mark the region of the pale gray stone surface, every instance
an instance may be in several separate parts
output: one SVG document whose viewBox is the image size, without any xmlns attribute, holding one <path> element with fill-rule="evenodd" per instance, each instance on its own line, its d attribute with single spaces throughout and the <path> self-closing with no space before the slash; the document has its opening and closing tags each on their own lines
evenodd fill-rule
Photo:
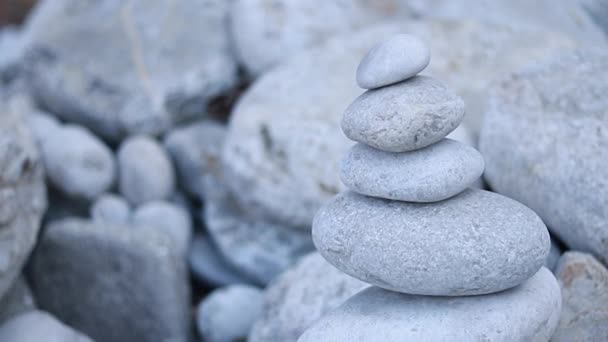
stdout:
<svg viewBox="0 0 608 342">
<path fill-rule="evenodd" d="M 22 35 L 21 31 L 18 27 L 10 26 L 5 26 L 0 29 L 0 51 L 3 51 L 0 55 L 0 75 L 7 69 L 11 68 L 18 63 L 24 52 Z"/>
<path fill-rule="evenodd" d="M 108 193 L 101 196 L 91 205 L 90 212 L 91 219 L 96 222 L 102 223 L 106 222 L 116 224 L 128 224 L 131 219 L 131 209 L 127 201 L 122 197 L 118 195 Z"/>
<path fill-rule="evenodd" d="M 263 292 L 258 288 L 246 285 L 233 285 L 213 290 L 199 305 L 197 309 L 197 328 L 204 341 L 209 342 L 226 342 L 245 341 L 254 322 L 261 314 L 263 299 Z"/>
<path fill-rule="evenodd" d="M 249 336 L 249 342 L 295 342 L 301 334 L 320 318 L 336 308 L 354 294 L 370 286 L 343 273 L 324 260 L 316 251 L 304 257 L 296 264 L 285 272 L 268 286 L 265 292 L 264 304 L 261 316 L 255 324 Z"/>
<path fill-rule="evenodd" d="M 186 126 L 174 128 L 164 139 L 164 145 L 166 149 L 171 156 L 175 166 L 179 181 L 182 187 L 188 194 L 204 199 L 205 195 L 205 184 L 204 177 L 208 174 L 221 163 L 221 152 L 226 133 L 226 126 L 217 122 L 207 120 L 192 123 Z"/>
<path fill-rule="evenodd" d="M 473 184 L 482 175 L 484 168 L 483 158 L 478 151 L 471 147 L 449 139 L 443 139 L 437 143 L 424 148 L 408 152 L 396 153 L 381 151 L 359 143 L 352 147 L 346 155 L 342 163 L 340 175 L 343 183 L 352 191 L 369 196 L 412 202 L 437 202 L 458 194 Z"/>
<path fill-rule="evenodd" d="M 361 280 L 386 289 L 412 294 L 454 296 L 484 294 L 500 291 L 520 284 L 533 275 L 543 264 L 550 249 L 550 239 L 546 227 L 537 215 L 522 204 L 500 195 L 483 190 L 469 189 L 455 197 L 436 203 L 414 203 L 386 200 L 364 196 L 349 191 L 339 195 L 319 211 L 314 220 L 312 233 L 315 246 L 326 259 L 340 270 Z"/>
<path fill-rule="evenodd" d="M 133 205 L 140 205 L 151 201 L 168 199 L 175 190 L 175 172 L 169 156 L 166 150 L 153 138 L 146 136 L 134 136 L 127 139 L 122 143 L 117 153 L 118 166 L 119 170 L 119 179 L 118 183 L 121 194 Z"/>
<path fill-rule="evenodd" d="M 44 183 L 43 167 L 33 138 L 25 122 L 24 113 L 2 105 L 0 109 L 0 298 L 6 293 L 20 274 L 24 264 L 36 242 L 42 216 L 47 207 L 46 191 Z"/>
<path fill-rule="evenodd" d="M 194 276 L 199 280 L 213 287 L 217 287 L 235 284 L 257 284 L 258 282 L 242 274 L 222 256 L 208 236 L 200 234 L 194 236 L 190 247 L 189 256 L 189 260 L 190 268 Z"/>
<path fill-rule="evenodd" d="M 0 298 L 0 324 L 13 317 L 29 311 L 35 310 L 36 306 L 31 290 L 23 276 L 19 276 L 13 284 L 11 288 Z"/>
<path fill-rule="evenodd" d="M 361 88 L 368 89 L 377 88 L 406 80 L 418 74 L 429 64 L 430 58 L 430 50 L 426 43 L 418 37 L 407 34 L 399 34 L 391 37 L 379 43 L 370 50 L 362 60 L 357 69 L 356 76 L 357 83 Z"/>
<path fill-rule="evenodd" d="M 608 54 L 578 51 L 558 55 L 534 64 L 510 75 L 493 87 L 493 94 L 489 100 L 480 141 L 480 149 L 486 161 L 485 178 L 494 190 L 522 202 L 537 212 L 554 234 L 571 249 L 590 252 L 603 261 L 608 261 L 608 230 L 605 225 L 608 220 L 608 177 L 606 171 L 608 153 L 608 97 L 601 95 L 608 92 Z"/>
<path fill-rule="evenodd" d="M 61 128 L 61 123 L 53 116 L 47 113 L 39 111 L 34 111 L 29 113 L 26 117 L 27 123 L 29 127 L 34 138 L 38 144 L 43 144 L 47 137 L 48 137 Z"/>
<path fill-rule="evenodd" d="M 410 341 L 516 341 L 520 342 L 535 341 L 548 341 L 553 333 L 558 323 L 561 304 L 560 290 L 556 280 L 549 270 L 542 268 L 531 278 L 520 286 L 506 291 L 482 296 L 451 297 L 419 296 L 397 293 L 374 287 L 367 289 L 352 297 L 337 309 L 322 318 L 299 338 L 298 342 L 350 341 L 355 342 L 380 341 L 387 342 Z"/>
<path fill-rule="evenodd" d="M 31 261 L 30 273 L 31 285 L 40 308 L 51 312 L 61 320 L 99 341 L 129 342 L 134 341 L 168 341 L 183 342 L 188 341 L 190 330 L 190 295 L 187 268 L 183 255 L 177 252 L 168 237 L 152 230 L 135 231 L 127 226 L 92 222 L 79 219 L 67 219 L 52 223 L 45 231 Z"/>
<path fill-rule="evenodd" d="M 134 229 L 139 230 L 154 230 L 168 236 L 174 244 L 178 251 L 184 255 L 187 253 L 193 233 L 193 224 L 189 212 L 180 206 L 168 202 L 160 201 L 153 201 L 143 204 L 134 211 L 131 220 Z"/>
<path fill-rule="evenodd" d="M 57 129 L 49 131 L 47 136 L 41 141 L 40 148 L 47 177 L 54 186 L 69 197 L 80 199 L 93 200 L 108 190 L 114 183 L 116 176 L 116 163 L 112 151 L 96 136 L 86 128 L 78 125 L 70 124 Z"/>
<path fill-rule="evenodd" d="M 93 342 L 93 340 L 79 332 L 66 325 L 53 316 L 46 312 L 36 310 L 19 315 L 0 326 L 0 341 L 23 342 L 38 342 L 42 341 L 49 342 Z"/>
<path fill-rule="evenodd" d="M 561 287 L 562 299 L 562 312 L 559 324 L 551 341 L 562 342 L 607 341 L 608 337 L 608 270 L 590 254 L 578 252 L 566 252 L 560 259 L 555 273 Z"/>
<path fill-rule="evenodd" d="M 352 140 L 365 144 L 384 151 L 395 152 L 403 152 L 422 148 L 439 141 L 455 129 L 463 121 L 465 105 L 462 99 L 455 94 L 442 82 L 426 76 L 416 76 L 403 82 L 389 86 L 377 89 L 368 90 L 353 101 L 345 111 L 341 123 L 341 127 L 345 135 Z"/>
<path fill-rule="evenodd" d="M 466 105 L 465 126 L 472 128 L 469 124 L 480 118 L 487 96 L 487 85 L 497 75 L 563 47 L 573 46 L 569 40 L 555 34 L 463 21 L 415 21 L 378 27 L 332 39 L 327 44 L 297 56 L 269 72 L 253 84 L 241 97 L 232 114 L 223 155 L 229 186 L 238 193 L 237 200 L 247 210 L 261 216 L 271 217 L 283 223 L 308 229 L 315 213 L 320 206 L 344 188 L 339 179 L 339 162 L 352 143 L 340 132 L 340 120 L 345 109 L 362 91 L 355 83 L 355 71 L 360 60 L 371 47 L 379 41 L 394 34 L 405 32 L 421 37 L 430 44 L 433 60 L 424 72 L 447 82 L 448 86 L 464 98 Z M 475 142 L 479 130 L 471 130 Z M 460 48 L 454 49 L 454 41 L 459 41 Z"/>
<path fill-rule="evenodd" d="M 107 139 L 116 141 L 128 134 L 154 134 L 163 132 L 182 119 L 202 114 L 208 100 L 234 85 L 237 79 L 237 65 L 232 54 L 227 29 L 228 2 L 223 0 L 162 2 L 109 0 L 86 2 L 78 0 L 41 1 L 29 18 L 25 32 L 28 48 L 42 48 L 43 52 L 36 55 L 31 64 L 33 89 L 38 101 L 63 119 L 80 123 Z"/>
<path fill-rule="evenodd" d="M 552 237 L 551 242 L 551 247 L 548 255 L 544 265 L 549 269 L 553 271 L 554 271 L 560 258 L 562 254 L 562 249 Z"/>
</svg>

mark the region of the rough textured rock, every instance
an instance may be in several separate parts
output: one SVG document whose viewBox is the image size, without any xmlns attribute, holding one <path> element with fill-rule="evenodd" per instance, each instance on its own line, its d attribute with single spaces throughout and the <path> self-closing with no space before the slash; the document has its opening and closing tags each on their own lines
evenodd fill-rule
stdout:
<svg viewBox="0 0 608 342">
<path fill-rule="evenodd" d="M 560 259 L 555 273 L 560 283 L 562 296 L 562 312 L 559 324 L 552 340 L 553 342 L 604 341 L 608 340 L 608 291 L 608 270 L 602 264 L 589 254 L 577 252 L 566 252 Z"/>
<path fill-rule="evenodd" d="M 177 249 L 184 255 L 187 253 L 193 233 L 192 220 L 188 211 L 177 205 L 168 202 L 154 201 L 145 204 L 137 208 L 133 213 L 131 221 L 135 229 L 151 230 L 155 230 L 169 237 Z"/>
<path fill-rule="evenodd" d="M 220 163 L 221 155 L 221 151 L 225 137 L 226 131 L 226 126 L 209 120 L 197 122 L 183 127 L 179 127 L 171 131 L 164 140 L 164 145 L 174 162 L 179 180 L 183 189 L 189 194 L 204 199 L 205 195 L 204 182 L 205 175 L 211 172 L 211 169 L 216 167 Z"/>
<path fill-rule="evenodd" d="M 0 300 L 0 324 L 13 317 L 29 311 L 34 310 L 36 306 L 34 300 L 31 290 L 23 277 L 19 277 L 8 291 L 4 295 Z"/>
<path fill-rule="evenodd" d="M 64 324 L 48 313 L 43 311 L 37 311 L 37 310 L 22 314 L 4 323 L 0 328 L 0 341 L 28 342 L 37 342 L 41 341 L 50 342 L 94 342 L 90 338 Z"/>
<path fill-rule="evenodd" d="M 312 233 L 315 246 L 326 259 L 340 270 L 368 283 L 390 290 L 413 294 L 451 296 L 473 295 L 497 292 L 520 284 L 536 273 L 543 264 L 549 251 L 550 241 L 548 231 L 538 216 L 524 205 L 498 194 L 476 189 L 469 189 L 462 193 L 442 202 L 421 204 L 386 200 L 364 196 L 351 192 L 340 194 L 319 211 L 314 220 Z"/>
<path fill-rule="evenodd" d="M 223 154 L 223 159 L 231 188 L 238 193 L 237 199 L 247 210 L 262 216 L 268 216 L 292 226 L 297 225 L 308 229 L 315 213 L 321 205 L 343 189 L 338 176 L 339 162 L 352 143 L 340 132 L 340 121 L 345 108 L 363 91 L 356 86 L 353 75 L 359 62 L 368 49 L 381 40 L 396 33 L 407 32 L 420 37 L 430 44 L 433 60 L 425 72 L 438 79 L 446 80 L 449 87 L 464 98 L 467 108 L 465 126 L 479 118 L 487 96 L 487 85 L 495 76 L 563 47 L 573 46 L 567 39 L 553 34 L 461 21 L 412 21 L 402 24 L 378 27 L 333 39 L 325 45 L 299 55 L 271 71 L 252 85 L 239 100 L 233 112 Z M 454 48 L 454 41 L 459 41 L 459 49 Z M 472 130 L 472 135 L 477 136 L 477 130 Z"/>
<path fill-rule="evenodd" d="M 233 285 L 215 290 L 204 299 L 200 304 L 197 310 L 197 326 L 200 333 L 204 340 L 210 342 L 224 342 L 245 341 L 253 324 L 260 314 L 262 309 L 263 293 L 260 289 L 251 286 L 243 285 Z"/>
<path fill-rule="evenodd" d="M 91 206 L 90 211 L 91 220 L 101 223 L 124 224 L 128 224 L 131 219 L 131 208 L 125 199 L 120 196 L 112 194 L 104 194 L 97 199 Z"/>
<path fill-rule="evenodd" d="M 251 217 L 236 203 L 232 194 L 225 185 L 220 185 L 221 179 L 215 177 L 216 190 L 208 193 L 208 198 L 205 204 L 204 217 L 207 229 L 222 255 L 239 270 L 260 283 L 265 285 L 291 265 L 303 255 L 314 249 L 309 232 L 304 231 Z"/>
<path fill-rule="evenodd" d="M 325 261 L 318 253 L 313 252 L 303 258 L 269 285 L 265 292 L 264 304 L 261 316 L 255 324 L 249 336 L 249 342 L 295 342 L 302 333 L 321 317 L 337 307 L 354 294 L 369 286 L 364 283 L 341 272 Z"/>
<path fill-rule="evenodd" d="M 337 309 L 322 318 L 299 338 L 297 342 L 352 341 L 384 341 L 388 342 L 407 341 L 548 341 L 558 324 L 561 301 L 559 286 L 550 271 L 544 268 L 521 286 L 506 291 L 483 296 L 447 297 L 419 296 L 397 293 L 374 287 L 367 289 L 352 297 Z"/>
<path fill-rule="evenodd" d="M 357 144 L 348 151 L 342 163 L 340 176 L 344 184 L 351 190 L 364 195 L 411 202 L 437 202 L 458 194 L 474 183 L 483 174 L 484 164 L 483 158 L 479 152 L 471 147 L 449 139 L 444 139 L 437 143 L 418 150 L 401 153 L 384 152 L 362 144 Z"/>
<path fill-rule="evenodd" d="M 42 216 L 46 208 L 46 191 L 44 183 L 43 168 L 32 137 L 25 123 L 23 113 L 3 105 L 0 110 L 0 298 L 6 293 L 20 273 L 23 265 L 31 250 L 36 242 Z"/>
<path fill-rule="evenodd" d="M 426 43 L 416 36 L 405 34 L 400 34 L 391 37 L 374 46 L 364 57 L 358 67 L 356 75 L 357 83 L 361 88 L 367 89 L 371 89 L 380 87 L 403 81 L 416 75 L 422 71 L 429 64 L 430 58 L 430 50 Z"/>
<path fill-rule="evenodd" d="M 29 19 L 26 32 L 29 48 L 43 50 L 32 59 L 32 84 L 37 100 L 56 115 L 66 120 L 83 124 L 107 139 L 116 140 L 127 134 L 139 133 L 154 134 L 162 132 L 183 118 L 202 113 L 209 98 L 217 95 L 236 83 L 236 64 L 231 52 L 226 23 L 229 3 L 223 0 L 162 2 L 108 0 L 88 2 L 77 0 L 60 0 L 56 1 L 41 1 Z"/>
<path fill-rule="evenodd" d="M 190 268 L 192 272 L 197 279 L 211 286 L 217 287 L 235 284 L 256 284 L 259 283 L 242 274 L 232 265 L 228 263 L 224 257 L 220 253 L 209 237 L 204 235 L 198 235 L 193 238 L 190 248 L 189 257 Z"/>
<path fill-rule="evenodd" d="M 190 300 L 187 270 L 183 256 L 177 252 L 168 237 L 152 230 L 136 231 L 126 226 L 94 223 L 78 219 L 70 219 L 56 222 L 47 227 L 35 252 L 31 264 L 30 274 L 31 284 L 40 308 L 51 312 L 64 322 L 82 331 L 98 341 L 173 341 L 180 342 L 188 340 Z"/>
<path fill-rule="evenodd" d="M 133 205 L 140 205 L 151 201 L 167 199 L 175 191 L 175 172 L 169 156 L 163 147 L 155 140 L 146 136 L 137 136 L 126 139 L 121 145 L 117 153 L 119 172 L 119 189 L 123 196 Z"/>
<path fill-rule="evenodd" d="M 341 127 L 345 135 L 352 140 L 365 144 L 384 151 L 395 152 L 403 152 L 422 148 L 439 141 L 446 136 L 460 124 L 464 116 L 464 102 L 441 82 L 426 76 L 416 76 L 408 80 L 394 85 L 367 91 L 353 101 L 345 111 L 341 123 Z"/>
<path fill-rule="evenodd" d="M 574 52 L 555 56 L 514 73 L 494 86 L 481 134 L 480 148 L 486 160 L 485 178 L 493 189 L 525 204 L 540 215 L 554 234 L 571 249 L 591 252 L 604 261 L 608 261 L 608 231 L 606 223 L 608 219 L 608 176 L 605 171 L 608 158 L 608 99 L 602 95 L 608 92 L 608 54 Z"/>
</svg>

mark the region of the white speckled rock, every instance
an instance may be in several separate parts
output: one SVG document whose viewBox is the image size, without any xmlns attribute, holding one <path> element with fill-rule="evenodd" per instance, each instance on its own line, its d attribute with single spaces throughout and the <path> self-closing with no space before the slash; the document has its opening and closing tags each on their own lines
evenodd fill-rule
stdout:
<svg viewBox="0 0 608 342">
<path fill-rule="evenodd" d="M 121 145 L 117 153 L 119 169 L 119 189 L 123 196 L 133 205 L 140 205 L 150 201 L 167 199 L 175 191 L 175 173 L 169 156 L 163 147 L 155 140 L 146 136 L 137 136 L 126 139 Z"/>
<path fill-rule="evenodd" d="M 261 316 L 255 324 L 248 338 L 249 342 L 295 342 L 300 335 L 321 317 L 336 308 L 353 295 L 369 285 L 349 276 L 338 270 L 326 261 L 318 253 L 313 252 L 303 258 L 296 264 L 273 281 L 265 291 L 264 304 Z"/>
<path fill-rule="evenodd" d="M 608 157 L 608 97 L 600 95 L 608 93 L 608 52 L 595 53 L 579 51 L 560 54 L 538 62 L 510 75 L 493 86 L 480 139 L 480 149 L 486 161 L 485 178 L 494 190 L 522 202 L 537 212 L 554 234 L 571 249 L 592 253 L 602 261 L 608 262 L 608 175 L 605 170 Z"/>
<path fill-rule="evenodd" d="M 424 76 L 417 76 L 405 81 L 391 86 L 367 91 L 353 101 L 348 107 L 344 113 L 341 125 L 344 134 L 350 139 L 384 151 L 395 152 L 403 152 L 418 149 L 434 143 L 445 137 L 459 125 L 464 117 L 464 101 L 451 91 L 440 81 Z"/>
<path fill-rule="evenodd" d="M 144 229 L 157 230 L 171 239 L 179 251 L 185 255 L 188 251 L 192 235 L 192 220 L 188 212 L 183 208 L 177 205 L 168 202 L 158 201 L 153 201 L 142 205 L 136 209 L 133 213 L 131 221 L 135 229 Z"/>
<path fill-rule="evenodd" d="M 352 297 L 336 310 L 325 316 L 299 338 L 297 342 L 323 342 L 346 341 L 359 342 L 380 341 L 387 342 L 420 341 L 436 342 L 451 341 L 478 341 L 511 342 L 548 341 L 555 330 L 559 317 L 561 302 L 560 289 L 553 275 L 543 267 L 535 275 L 520 286 L 502 292 L 481 296 L 449 297 L 419 296 L 397 293 L 374 287 L 365 290 Z"/>
<path fill-rule="evenodd" d="M 331 263 L 342 271 L 368 283 L 390 290 L 413 294 L 451 296 L 473 295 L 497 292 L 520 284 L 533 275 L 543 264 L 550 249 L 550 238 L 546 228 L 538 216 L 524 205 L 503 196 L 483 190 L 469 189 L 460 194 L 442 202 L 422 204 L 387 200 L 364 196 L 351 192 L 342 193 L 320 210 L 315 217 L 312 234 L 315 245 L 321 254 Z"/>
<path fill-rule="evenodd" d="M 357 69 L 356 75 L 357 83 L 361 88 L 368 89 L 377 88 L 403 81 L 416 75 L 426 68 L 430 60 L 430 50 L 424 41 L 415 36 L 407 34 L 398 34 L 374 46 L 365 56 L 362 60 Z"/>
<path fill-rule="evenodd" d="M 558 342 L 608 341 L 608 269 L 591 255 L 578 252 L 566 252 L 560 259 L 555 273 L 561 287 L 562 299 L 562 313 L 558 327 L 551 341 Z"/>
<path fill-rule="evenodd" d="M 38 342 L 42 341 L 49 342 L 93 342 L 93 340 L 61 322 L 47 312 L 36 310 L 17 316 L 0 326 L 0 341 L 23 342 Z"/>
<path fill-rule="evenodd" d="M 260 315 L 262 310 L 263 292 L 259 289 L 255 287 L 244 285 L 234 285 L 217 289 L 207 296 L 200 304 L 197 310 L 197 325 L 198 329 L 205 342 L 228 342 L 245 341 L 250 330 L 255 321 Z"/>
<path fill-rule="evenodd" d="M 343 160 L 340 174 L 343 182 L 349 189 L 360 194 L 388 199 L 412 202 L 437 202 L 458 194 L 474 183 L 483 174 L 484 164 L 483 158 L 479 152 L 471 147 L 449 139 L 443 139 L 437 143 L 414 151 L 398 153 L 384 152 L 362 144 L 357 144 L 351 148 Z"/>
<path fill-rule="evenodd" d="M 111 150 L 96 136 L 84 127 L 76 125 L 65 125 L 59 129 L 49 131 L 47 136 L 40 145 L 47 177 L 56 188 L 68 196 L 76 198 L 83 198 L 87 200 L 93 200 L 108 190 L 114 183 L 116 175 L 116 164 Z"/>
<path fill-rule="evenodd" d="M 90 215 L 93 221 L 100 222 L 106 222 L 120 224 L 126 224 L 130 222 L 131 216 L 131 209 L 128 203 L 123 197 L 113 194 L 104 194 L 97 199 L 92 205 L 90 209 Z"/>
</svg>

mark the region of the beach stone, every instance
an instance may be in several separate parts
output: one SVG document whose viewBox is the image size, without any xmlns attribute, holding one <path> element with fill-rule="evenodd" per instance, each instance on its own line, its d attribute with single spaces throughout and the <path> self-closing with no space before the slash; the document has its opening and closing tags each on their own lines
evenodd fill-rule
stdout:
<svg viewBox="0 0 608 342">
<path fill-rule="evenodd" d="M 61 322 L 47 312 L 35 310 L 17 316 L 6 322 L 0 326 L 0 341 L 28 342 L 37 342 L 41 341 L 50 342 L 93 342 L 93 340 Z"/>
<path fill-rule="evenodd" d="M 218 287 L 235 284 L 257 284 L 257 282 L 242 274 L 222 256 L 208 236 L 202 234 L 194 235 L 190 248 L 189 255 L 189 262 L 191 270 L 196 279 L 204 283 L 213 287 Z"/>
<path fill-rule="evenodd" d="M 169 156 L 166 150 L 154 139 L 146 136 L 135 136 L 127 139 L 121 144 L 117 153 L 119 172 L 119 188 L 122 195 L 133 205 L 137 206 L 151 201 L 168 199 L 175 189 L 175 172 Z"/>
<path fill-rule="evenodd" d="M 104 194 L 97 199 L 91 206 L 90 211 L 90 215 L 93 221 L 100 223 L 104 222 L 118 224 L 128 224 L 131 219 L 131 209 L 128 203 L 123 197 L 113 194 Z"/>
<path fill-rule="evenodd" d="M 109 0 L 82 3 L 78 0 L 60 0 L 56 1 L 40 1 L 28 19 L 24 34 L 31 57 L 27 61 L 33 92 L 38 102 L 62 119 L 82 124 L 108 140 L 118 141 L 127 135 L 162 133 L 180 121 L 203 113 L 209 99 L 234 86 L 237 81 L 237 65 L 232 53 L 226 25 L 229 3 L 223 0 L 162 2 L 152 4 L 144 0 L 129 1 Z"/>
<path fill-rule="evenodd" d="M 608 155 L 608 99 L 600 94 L 608 93 L 608 54 L 578 51 L 557 55 L 524 68 L 510 75 L 494 86 L 487 110 L 481 135 L 480 149 L 486 161 L 485 179 L 495 191 L 520 201 L 537 212 L 554 234 L 570 249 L 592 253 L 602 261 L 608 261 L 608 230 L 605 225 L 608 219 L 608 178 L 605 168 Z"/>
<path fill-rule="evenodd" d="M 341 125 L 344 134 L 350 139 L 384 151 L 393 152 L 403 152 L 419 149 L 437 142 L 446 136 L 459 125 L 464 117 L 464 101 L 447 88 L 442 82 L 426 76 L 416 76 L 406 81 L 383 88 L 368 90 L 352 102 L 344 113 Z"/>
<path fill-rule="evenodd" d="M 230 16 L 230 26 L 236 54 L 239 60 L 245 67 L 249 74 L 256 76 L 280 64 L 294 55 L 327 40 L 331 36 L 348 33 L 380 21 L 407 17 L 408 11 L 406 3 L 398 0 L 374 1 L 324 1 L 316 0 L 303 2 L 282 0 L 270 2 L 259 0 L 236 0 L 232 6 Z"/>
<path fill-rule="evenodd" d="M 36 306 L 31 290 L 22 275 L 13 283 L 12 287 L 0 299 L 0 324 L 13 317 L 29 311 L 35 310 Z"/>
<path fill-rule="evenodd" d="M 59 129 L 49 131 L 40 146 L 46 173 L 49 180 L 56 188 L 68 196 L 80 199 L 93 200 L 108 190 L 114 183 L 116 175 L 116 164 L 111 150 L 97 137 L 84 127 L 70 124 L 63 126 Z"/>
<path fill-rule="evenodd" d="M 548 268 L 549 270 L 554 271 L 560 258 L 562 254 L 562 249 L 552 237 L 551 242 L 551 247 L 549 253 L 545 262 L 544 266 Z"/>
<path fill-rule="evenodd" d="M 263 285 L 267 284 L 278 275 L 304 255 L 314 249 L 310 233 L 305 231 L 262 220 L 249 216 L 246 211 L 239 207 L 232 194 L 225 185 L 220 185 L 223 180 L 209 176 L 208 181 L 216 183 L 216 191 L 210 192 L 204 209 L 204 219 L 208 232 L 223 256 L 240 271 Z"/>
<path fill-rule="evenodd" d="M 483 158 L 479 152 L 471 147 L 449 139 L 443 139 L 437 143 L 418 150 L 400 153 L 384 152 L 359 143 L 352 147 L 346 155 L 342 163 L 340 176 L 344 184 L 351 190 L 360 194 L 388 199 L 412 202 L 437 202 L 458 194 L 470 186 L 482 175 L 484 167 Z"/>
<path fill-rule="evenodd" d="M 0 109 L 0 298 L 9 290 L 21 272 L 23 266 L 36 242 L 41 220 L 47 206 L 46 191 L 42 164 L 33 138 L 25 122 L 24 113 L 3 105 Z"/>
<path fill-rule="evenodd" d="M 135 229 L 144 230 L 156 230 L 168 236 L 173 242 L 176 248 L 184 255 L 187 253 L 193 233 L 193 225 L 192 220 L 188 211 L 181 207 L 172 203 L 160 201 L 153 201 L 142 205 L 136 209 L 133 213 L 131 221 Z"/>
<path fill-rule="evenodd" d="M 351 192 L 342 193 L 320 210 L 314 220 L 312 234 L 315 245 L 323 257 L 340 270 L 363 281 L 389 290 L 412 294 L 450 296 L 477 295 L 496 292 L 519 285 L 538 271 L 545 261 L 550 247 L 549 234 L 541 219 L 532 211 L 523 205 L 506 197 L 485 190 L 469 189 L 460 194 L 442 202 L 422 204 L 387 200 L 364 196 Z"/>
<path fill-rule="evenodd" d="M 279 222 L 308 229 L 317 210 L 337 193 L 345 189 L 339 178 L 339 162 L 353 143 L 343 136 L 340 127 L 341 115 L 347 107 L 363 91 L 355 84 L 354 73 L 361 59 L 370 48 L 386 37 L 404 32 L 415 35 L 428 42 L 433 56 L 433 61 L 424 72 L 438 79 L 445 80 L 449 87 L 465 99 L 467 113 L 464 124 L 470 131 L 475 143 L 479 132 L 471 124 L 481 117 L 487 96 L 488 83 L 499 74 L 563 48 L 574 46 L 568 39 L 556 34 L 465 21 L 413 20 L 399 24 L 383 25 L 331 39 L 325 44 L 298 55 L 264 75 L 251 85 L 239 99 L 232 113 L 222 157 L 229 186 L 235 191 L 237 201 L 256 216 L 269 217 Z M 460 48 L 454 49 L 454 41 L 459 42 Z"/>
<path fill-rule="evenodd" d="M 297 342 L 352 341 L 385 341 L 389 342 L 408 341 L 549 341 L 558 323 L 561 304 L 560 290 L 556 280 L 549 270 L 542 268 L 535 275 L 520 286 L 501 292 L 483 296 L 446 297 L 428 296 L 419 296 L 388 291 L 377 287 L 371 287 L 355 295 L 338 308 L 322 318 L 299 338 Z"/>
<path fill-rule="evenodd" d="M 51 132 L 55 132 L 61 128 L 61 123 L 53 116 L 47 113 L 40 111 L 34 111 L 29 113 L 26 117 L 27 124 L 30 129 L 33 136 L 37 144 L 43 144 L 47 137 L 55 133 Z"/>
<path fill-rule="evenodd" d="M 301 334 L 320 318 L 335 309 L 354 294 L 370 286 L 341 272 L 326 261 L 316 251 L 307 255 L 272 282 L 265 291 L 262 314 L 252 328 L 248 341 L 253 342 L 295 342 Z"/>
<path fill-rule="evenodd" d="M 556 331 L 551 340 L 555 342 L 602 341 L 608 340 L 608 301 L 608 269 L 590 254 L 578 252 L 566 252 L 560 259 L 555 274 L 560 284 L 562 296 L 562 311 L 560 321 Z"/>
<path fill-rule="evenodd" d="M 128 226 L 92 222 L 80 219 L 68 219 L 54 222 L 46 228 L 32 258 L 29 270 L 32 288 L 40 308 L 57 316 L 60 320 L 100 341 L 170 341 L 183 342 L 188 341 L 190 328 L 190 294 L 187 268 L 183 255 L 177 252 L 172 242 L 167 236 L 151 229 L 136 231 Z"/>
<path fill-rule="evenodd" d="M 4 26 L 0 28 L 0 51 L 4 52 L 0 56 L 0 75 L 2 75 L 6 70 L 14 67 L 14 65 L 19 63 L 19 59 L 23 57 L 24 50 L 21 30 L 15 26 Z"/>
<path fill-rule="evenodd" d="M 387 39 L 373 47 L 365 56 L 357 68 L 356 77 L 358 86 L 365 89 L 373 89 L 389 85 L 406 80 L 416 75 L 426 68 L 430 60 L 430 50 L 426 43 L 416 36 L 405 34 L 400 34 Z"/>
<path fill-rule="evenodd" d="M 259 316 L 261 312 L 263 299 L 263 292 L 258 288 L 246 285 L 232 285 L 215 290 L 204 299 L 199 305 L 197 309 L 197 324 L 198 330 L 204 341 L 213 342 L 224 342 L 245 341 L 254 322 Z"/>
<path fill-rule="evenodd" d="M 208 120 L 202 120 L 182 127 L 178 127 L 168 133 L 164 140 L 164 145 L 167 151 L 171 156 L 174 163 L 179 181 L 182 187 L 189 195 L 197 197 L 201 199 L 205 199 L 205 184 L 204 177 L 221 162 L 221 151 L 226 133 L 226 126 L 216 122 Z"/>
</svg>

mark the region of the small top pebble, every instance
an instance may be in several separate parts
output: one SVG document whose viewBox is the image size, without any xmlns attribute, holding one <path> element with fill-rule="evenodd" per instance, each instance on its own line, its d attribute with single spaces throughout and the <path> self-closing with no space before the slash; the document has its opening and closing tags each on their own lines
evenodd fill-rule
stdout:
<svg viewBox="0 0 608 342">
<path fill-rule="evenodd" d="M 398 34 L 374 46 L 364 57 L 358 67 L 357 72 L 357 82 L 360 87 L 366 89 L 372 89 L 381 87 L 403 81 L 416 75 L 426 68 L 430 61 L 430 49 L 421 39 L 415 36 L 407 34 Z"/>
</svg>

